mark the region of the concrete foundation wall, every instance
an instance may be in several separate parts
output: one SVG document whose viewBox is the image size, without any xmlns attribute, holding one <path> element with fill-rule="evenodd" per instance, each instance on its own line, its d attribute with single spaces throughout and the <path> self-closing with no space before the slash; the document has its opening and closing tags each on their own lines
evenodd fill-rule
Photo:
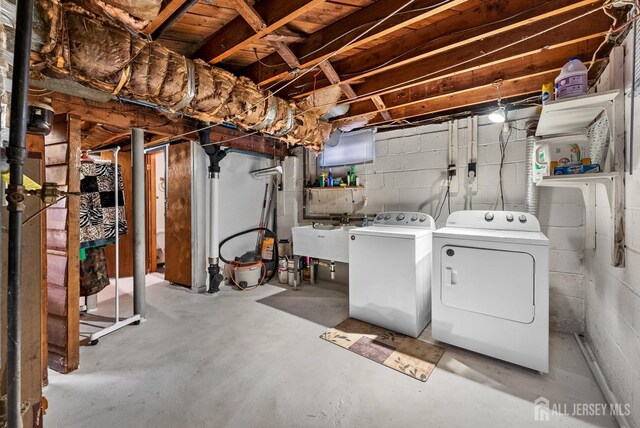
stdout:
<svg viewBox="0 0 640 428">
<path fill-rule="evenodd" d="M 638 136 L 640 136 L 640 111 L 637 104 L 633 121 L 630 115 L 631 99 L 633 39 L 631 35 L 625 42 L 626 59 L 624 72 L 625 80 L 625 120 L 628 167 L 625 175 L 626 203 L 625 217 L 626 268 L 616 268 L 611 266 L 611 225 L 609 204 L 603 189 L 597 189 L 596 236 L 596 249 L 585 251 L 585 280 L 586 296 L 585 317 L 586 321 L 585 335 L 610 386 L 619 403 L 631 405 L 632 411 L 628 421 L 634 426 L 640 427 L 640 167 L 640 150 L 638 146 Z M 632 121 L 634 128 L 634 159 L 629 159 L 629 149 Z M 639 92 L 640 87 L 636 78 L 636 97 Z M 627 171 L 633 169 L 632 175 Z"/>
<path fill-rule="evenodd" d="M 421 211 L 435 216 L 446 192 L 448 156 L 448 123 L 376 133 L 376 157 L 374 162 L 356 167 L 363 189 L 324 190 L 318 189 L 308 190 L 308 213 L 313 216 L 375 214 L 386 210 Z M 579 190 L 541 188 L 539 219 L 550 241 L 551 326 L 554 330 L 573 333 L 583 331 L 584 317 L 583 255 L 584 251 L 584 204 Z M 477 193 L 472 193 L 470 204 L 468 190 L 462 181 L 458 193 L 451 195 L 451 211 L 463 210 L 471 204 L 475 210 L 501 209 L 498 192 L 500 162 L 499 135 L 503 126 L 492 123 L 485 117 L 479 117 L 478 124 Z M 508 120 L 513 121 L 503 169 L 503 185 L 505 197 L 505 210 L 524 211 L 525 189 L 525 123 L 536 114 L 534 108 L 513 112 Z M 302 217 L 302 156 L 286 158 L 285 177 L 279 213 L 282 236 L 285 228 L 305 221 Z M 466 177 L 467 155 L 467 119 L 459 121 L 458 141 L 458 177 Z M 446 202 L 436 224 L 443 227 L 449 213 Z M 335 176 L 346 175 L 346 168 L 331 168 Z M 310 170 L 314 180 L 316 172 L 316 165 L 312 160 Z"/>
</svg>

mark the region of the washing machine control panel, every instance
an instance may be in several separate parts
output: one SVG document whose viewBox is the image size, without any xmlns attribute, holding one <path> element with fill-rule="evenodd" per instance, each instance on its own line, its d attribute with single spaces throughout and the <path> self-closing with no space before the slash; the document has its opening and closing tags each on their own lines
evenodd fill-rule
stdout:
<svg viewBox="0 0 640 428">
<path fill-rule="evenodd" d="M 435 223 L 432 218 L 432 217 L 426 214 L 417 212 L 386 212 L 378 214 L 375 218 L 374 223 L 376 225 L 401 226 L 405 226 L 427 228 L 431 228 L 435 229 Z"/>
<path fill-rule="evenodd" d="M 540 232 L 540 226 L 536 217 L 530 214 L 516 211 L 496 211 L 470 210 L 468 211 L 458 211 L 453 213 L 448 217 L 446 225 L 454 227 L 475 228 L 483 229 L 502 230 L 527 231 Z"/>
</svg>

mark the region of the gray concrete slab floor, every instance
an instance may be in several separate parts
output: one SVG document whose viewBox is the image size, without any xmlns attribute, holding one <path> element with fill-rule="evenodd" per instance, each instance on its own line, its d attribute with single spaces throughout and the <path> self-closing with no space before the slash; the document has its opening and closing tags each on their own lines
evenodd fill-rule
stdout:
<svg viewBox="0 0 640 428">
<path fill-rule="evenodd" d="M 348 288 L 346 284 L 323 281 L 294 291 L 285 286 L 269 285 L 250 292 L 239 292 L 225 286 L 217 296 L 192 294 L 189 290 L 171 285 L 154 276 L 147 276 L 148 318 L 141 325 L 128 327 L 102 338 L 97 346 L 82 346 L 79 370 L 66 376 L 50 371 L 50 383 L 44 393 L 50 403 L 44 425 L 48 427 L 241 427 L 537 427 L 545 424 L 534 420 L 534 400 L 543 395 L 558 409 L 573 413 L 574 403 L 606 403 L 572 335 L 551 334 L 551 372 L 546 375 L 443 344 L 447 351 L 427 382 L 423 383 L 320 339 L 321 332 L 348 317 Z M 612 416 L 552 415 L 546 426 L 585 427 L 616 427 Z M 83 331 L 93 328 L 113 311 L 112 291 L 105 291 L 95 314 L 84 317 Z M 125 316 L 131 307 L 130 280 L 123 280 L 121 305 Z"/>
</svg>

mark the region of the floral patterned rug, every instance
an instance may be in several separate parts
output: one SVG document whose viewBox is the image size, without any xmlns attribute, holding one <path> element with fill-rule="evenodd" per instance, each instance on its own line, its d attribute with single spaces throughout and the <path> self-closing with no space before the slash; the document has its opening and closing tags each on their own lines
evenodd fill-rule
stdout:
<svg viewBox="0 0 640 428">
<path fill-rule="evenodd" d="M 444 349 L 439 346 L 417 339 L 360 321 L 349 318 L 327 331 L 319 337 L 371 360 L 405 374 L 418 380 L 425 382 L 444 353 Z"/>
</svg>

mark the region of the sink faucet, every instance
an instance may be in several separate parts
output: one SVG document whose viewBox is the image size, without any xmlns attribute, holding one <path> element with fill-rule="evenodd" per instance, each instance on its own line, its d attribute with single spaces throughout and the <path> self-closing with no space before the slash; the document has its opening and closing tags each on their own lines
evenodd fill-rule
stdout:
<svg viewBox="0 0 640 428">
<path fill-rule="evenodd" d="M 350 223 L 350 221 L 347 213 L 346 213 L 341 217 L 340 221 L 340 225 L 349 225 Z"/>
</svg>

